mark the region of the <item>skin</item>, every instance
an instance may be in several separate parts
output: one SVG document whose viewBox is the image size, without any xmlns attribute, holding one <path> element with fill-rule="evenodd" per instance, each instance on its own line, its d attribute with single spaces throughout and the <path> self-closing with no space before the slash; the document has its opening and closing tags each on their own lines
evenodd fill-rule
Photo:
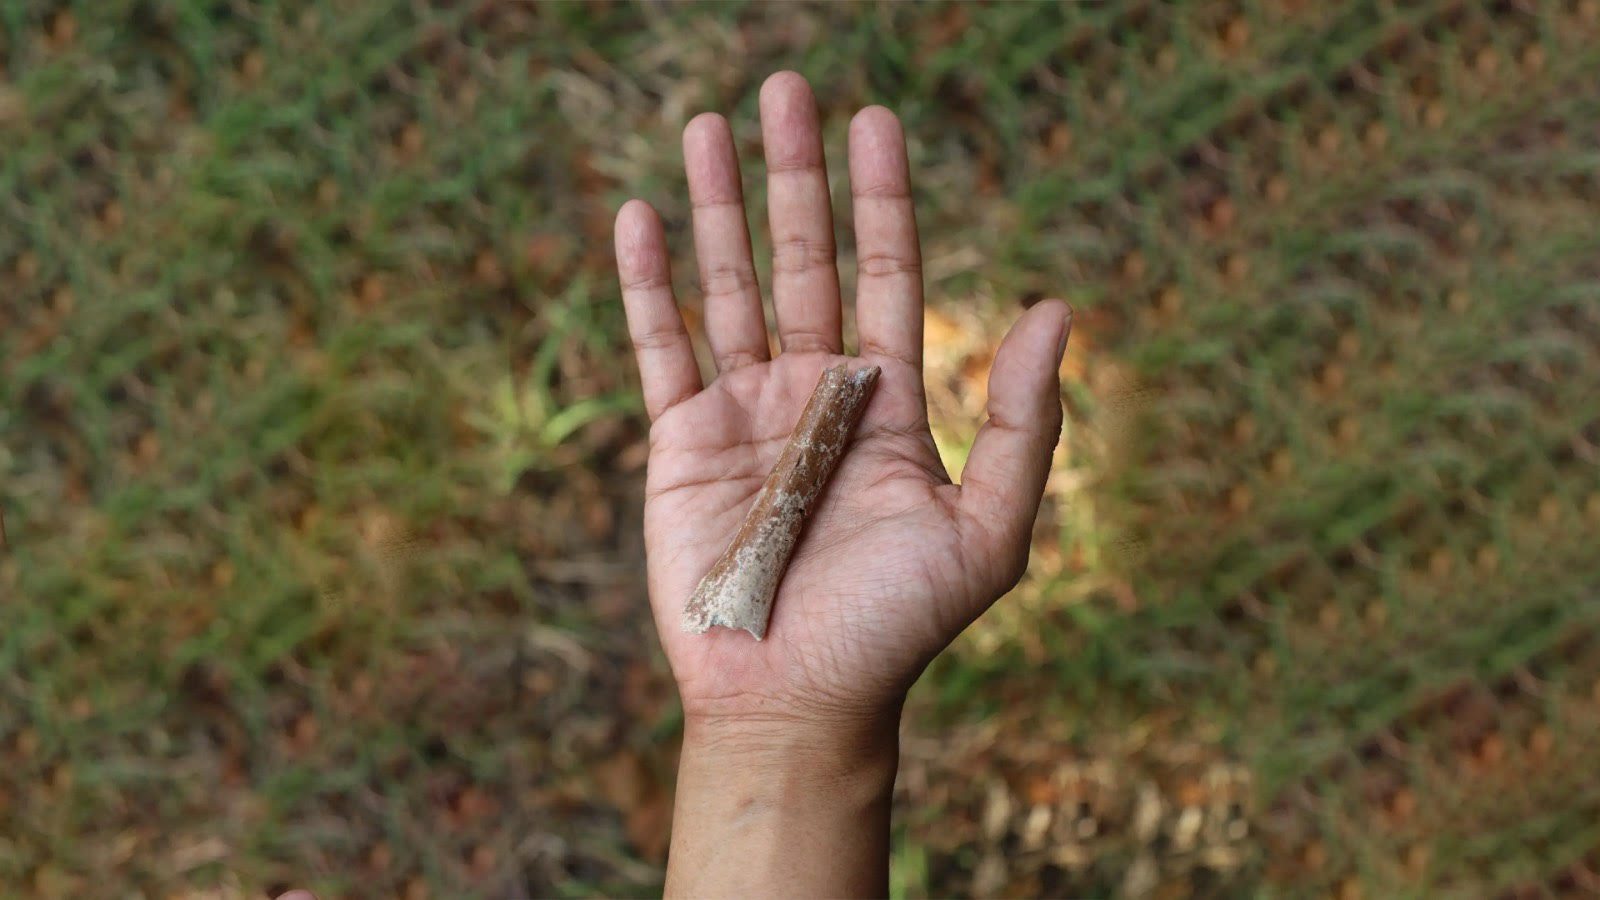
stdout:
<svg viewBox="0 0 1600 900">
<path fill-rule="evenodd" d="M 887 891 L 888 800 L 896 763 L 898 716 L 906 692 L 929 661 L 1019 579 L 1062 416 L 1057 371 L 1070 326 L 1070 310 L 1060 301 L 1039 302 L 1020 318 L 1002 344 L 990 374 L 988 414 L 958 486 L 944 472 L 929 431 L 923 383 L 921 266 L 903 132 L 894 114 L 882 107 L 863 108 L 850 123 L 848 161 L 857 239 L 857 356 L 844 356 L 833 222 L 815 99 L 803 77 L 785 71 L 768 78 L 759 96 L 774 254 L 771 292 L 781 353 L 772 356 L 749 240 L 735 149 L 726 120 L 711 113 L 686 126 L 683 143 L 706 330 L 718 374 L 704 384 L 675 299 L 661 222 L 648 203 L 632 199 L 618 211 L 615 232 L 619 279 L 651 424 L 645 520 L 652 611 L 683 700 L 686 724 L 667 883 L 667 895 L 868 895 Z M 881 379 L 847 453 L 814 511 L 777 594 L 766 641 L 720 627 L 698 636 L 681 629 L 682 606 L 738 527 L 824 367 L 880 365 Z"/>
<path fill-rule="evenodd" d="M 889 801 L 897 763 L 899 715 L 906 692 L 930 660 L 1020 578 L 1027 564 L 1030 534 L 1062 421 L 1057 372 L 1070 328 L 1071 310 L 1058 300 L 1039 302 L 1020 317 L 1002 343 L 990 373 L 988 411 L 958 486 L 945 473 L 929 431 L 922 373 L 923 290 L 904 136 L 895 114 L 880 106 L 860 110 L 849 127 L 848 162 L 857 241 L 857 356 L 844 356 L 833 219 L 815 99 L 802 76 L 782 71 L 768 78 L 759 96 L 774 252 L 772 295 L 780 353 L 773 358 L 747 228 L 738 163 L 727 121 L 708 112 L 687 124 L 683 144 L 706 329 L 718 374 L 705 385 L 674 296 L 662 223 L 648 203 L 631 199 L 618 213 L 614 230 L 619 278 L 651 427 L 645 517 L 649 591 L 653 614 L 682 698 L 686 718 L 666 885 L 667 896 L 866 896 L 887 894 Z M 722 627 L 697 636 L 681 629 L 683 605 L 735 533 L 824 368 L 841 362 L 882 367 L 879 383 L 852 442 L 808 522 L 775 600 L 766 640 Z"/>
</svg>

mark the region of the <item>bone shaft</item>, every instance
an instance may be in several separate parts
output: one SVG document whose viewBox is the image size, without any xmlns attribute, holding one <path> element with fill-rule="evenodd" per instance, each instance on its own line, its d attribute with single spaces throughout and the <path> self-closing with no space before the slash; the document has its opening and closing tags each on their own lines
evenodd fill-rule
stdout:
<svg viewBox="0 0 1600 900">
<path fill-rule="evenodd" d="M 852 432 L 865 410 L 880 371 L 877 367 L 867 367 L 851 375 L 842 364 L 823 373 L 777 461 L 728 547 L 702 580 L 684 610 L 684 629 L 699 634 L 714 625 L 746 629 L 758 639 L 763 639 L 777 589 L 809 515 L 837 465 Z"/>
</svg>

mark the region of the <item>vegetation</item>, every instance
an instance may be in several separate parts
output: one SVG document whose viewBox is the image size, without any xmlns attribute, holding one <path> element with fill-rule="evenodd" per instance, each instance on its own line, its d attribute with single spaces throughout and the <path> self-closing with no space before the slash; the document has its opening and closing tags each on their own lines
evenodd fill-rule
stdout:
<svg viewBox="0 0 1600 900">
<path fill-rule="evenodd" d="M 893 885 L 901 896 L 1581 896 L 1600 885 L 1600 628 L 1600 231 L 1600 2 L 1593 0 L 830 5 L 566 4 L 207 0 L 0 3 L 0 870 L 0 885 L 25 897 L 249 895 L 301 885 L 331 896 L 629 896 L 659 889 L 679 715 L 643 598 L 638 512 L 646 438 L 610 259 L 610 216 L 627 196 L 646 196 L 666 217 L 691 328 L 698 320 L 677 134 L 696 111 L 725 111 L 747 165 L 747 195 L 763 210 L 755 89 L 771 70 L 796 68 L 817 87 L 841 207 L 847 116 L 864 103 L 890 104 L 906 121 L 926 257 L 931 415 L 953 472 L 978 424 L 991 352 L 1022 304 L 1063 295 L 1079 309 L 1067 362 L 1069 427 L 1039 523 L 1030 577 L 933 666 L 913 693 L 898 788 Z"/>
</svg>

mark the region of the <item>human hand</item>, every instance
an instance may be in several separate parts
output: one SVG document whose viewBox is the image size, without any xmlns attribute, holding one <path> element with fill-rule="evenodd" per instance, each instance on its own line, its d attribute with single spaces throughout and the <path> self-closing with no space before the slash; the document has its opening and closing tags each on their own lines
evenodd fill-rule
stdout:
<svg viewBox="0 0 1600 900">
<path fill-rule="evenodd" d="M 849 169 L 856 229 L 858 357 L 842 356 L 841 303 L 829 192 L 815 101 L 804 79 L 781 72 L 764 83 L 760 101 L 774 260 L 772 295 L 782 353 L 772 358 L 750 246 L 737 161 L 728 123 L 703 114 L 685 128 L 684 147 L 708 337 L 719 374 L 703 384 L 673 293 L 662 225 L 647 203 L 630 200 L 616 217 L 616 250 L 626 312 L 651 420 L 645 524 L 649 590 L 655 620 L 682 697 L 686 720 L 667 889 L 669 894 L 880 893 L 886 888 L 888 794 L 894 777 L 898 715 L 906 691 L 932 657 L 1019 579 L 1027 563 L 1030 533 L 1062 421 L 1057 372 L 1070 327 L 1070 310 L 1058 300 L 1036 304 L 1016 323 L 998 350 L 989 381 L 989 416 L 972 449 L 960 486 L 950 483 L 928 425 L 922 372 L 923 288 L 904 137 L 895 115 L 880 106 L 858 112 L 849 131 Z M 730 628 L 690 634 L 681 625 L 685 603 L 732 538 L 784 444 L 823 369 L 841 362 L 883 370 L 864 417 L 808 522 L 778 590 L 764 642 Z"/>
<path fill-rule="evenodd" d="M 850 125 L 849 161 L 857 239 L 859 357 L 842 356 L 841 307 L 830 202 L 815 101 L 801 76 L 780 72 L 764 84 L 760 102 L 769 184 L 769 215 L 774 249 L 772 294 L 782 352 L 771 359 L 728 123 L 712 113 L 695 118 L 683 136 L 708 339 L 719 375 L 704 387 L 673 297 L 661 222 L 646 203 L 625 204 L 615 223 L 619 274 L 651 419 L 645 531 L 651 605 L 689 717 L 700 718 L 859 718 L 894 706 L 928 661 L 1018 579 L 1026 566 L 1031 528 L 1062 419 L 1056 374 L 1071 318 L 1065 304 L 1051 300 L 1030 308 L 1001 345 L 990 378 L 989 414 L 958 486 L 945 474 L 929 430 L 922 374 L 922 283 L 904 140 L 895 115 L 880 106 L 862 110 Z M 726 628 L 690 635 L 680 625 L 684 604 L 740 524 L 825 366 L 882 367 L 877 389 L 831 482 L 813 512 L 779 589 L 765 642 Z"/>
<path fill-rule="evenodd" d="M 762 87 L 762 120 L 773 248 L 773 301 L 782 353 L 770 359 L 731 133 L 721 116 L 704 113 L 684 129 L 683 144 L 709 342 L 719 375 L 704 388 L 673 297 L 660 219 L 640 199 L 623 206 L 615 227 L 618 267 L 651 421 L 644 532 L 654 616 L 690 717 L 857 717 L 894 706 L 926 663 L 1022 576 L 1032 527 L 1061 422 L 1057 370 L 1071 320 L 1066 304 L 1046 300 L 1024 314 L 1000 348 L 989 383 L 989 418 L 975 443 L 960 485 L 950 484 L 928 430 L 922 368 L 922 278 L 904 140 L 894 114 L 880 106 L 861 110 L 850 126 L 850 177 L 858 247 L 858 357 L 841 356 L 840 303 L 832 218 L 816 106 L 804 79 L 784 71 Z M 727 628 L 689 635 L 681 627 L 683 604 L 733 535 L 824 368 L 840 363 L 882 366 L 882 378 L 849 448 L 810 518 L 778 591 L 765 642 Z"/>
</svg>

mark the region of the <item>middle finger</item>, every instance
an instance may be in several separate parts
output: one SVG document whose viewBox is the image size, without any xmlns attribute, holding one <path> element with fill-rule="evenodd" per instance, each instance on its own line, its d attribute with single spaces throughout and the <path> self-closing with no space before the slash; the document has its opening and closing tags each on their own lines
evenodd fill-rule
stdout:
<svg viewBox="0 0 1600 900">
<path fill-rule="evenodd" d="M 815 98 L 805 79 L 792 71 L 771 75 L 760 92 L 760 110 L 768 174 L 768 206 L 773 248 L 773 299 L 781 346 L 784 351 L 815 351 L 838 353 L 842 350 L 840 293 L 830 195 Z"/>
</svg>

